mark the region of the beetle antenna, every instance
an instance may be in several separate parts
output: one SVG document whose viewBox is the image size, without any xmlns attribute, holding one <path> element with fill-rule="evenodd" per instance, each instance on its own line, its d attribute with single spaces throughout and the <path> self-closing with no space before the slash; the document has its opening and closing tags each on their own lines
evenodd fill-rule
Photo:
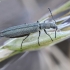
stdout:
<svg viewBox="0 0 70 70">
<path fill-rule="evenodd" d="M 55 21 L 51 11 L 50 8 L 48 8 L 51 14 L 52 18 L 56 24 L 56 21 Z M 56 29 L 55 31 L 55 39 L 56 37 Z"/>
<path fill-rule="evenodd" d="M 55 22 L 56 24 L 56 21 L 55 21 L 51 11 L 50 8 L 48 8 L 51 14 L 52 18 Z"/>
</svg>

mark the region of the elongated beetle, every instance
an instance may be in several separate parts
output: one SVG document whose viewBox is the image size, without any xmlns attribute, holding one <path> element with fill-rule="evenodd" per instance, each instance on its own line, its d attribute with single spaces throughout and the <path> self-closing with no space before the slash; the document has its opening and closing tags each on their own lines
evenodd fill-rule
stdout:
<svg viewBox="0 0 70 70">
<path fill-rule="evenodd" d="M 57 30 L 57 25 L 55 24 L 55 22 L 53 23 L 53 22 L 45 23 L 44 21 L 43 23 L 39 23 L 39 21 L 36 22 L 36 23 L 30 23 L 30 24 L 22 24 L 22 25 L 13 26 L 13 27 L 8 28 L 0 32 L 0 37 L 7 37 L 7 38 L 18 38 L 18 37 L 23 37 L 26 36 L 25 39 L 23 39 L 22 43 L 21 43 L 21 49 L 22 49 L 22 44 L 24 40 L 32 33 L 39 32 L 39 36 L 38 36 L 38 45 L 40 45 L 40 43 L 39 43 L 39 37 L 40 37 L 41 31 L 40 30 L 44 29 L 44 31 L 51 39 L 53 41 L 50 35 L 47 32 L 45 29 L 49 29 L 49 28 L 52 28 Z M 56 38 L 56 31 L 55 31 L 55 38 Z M 50 9 L 48 8 L 51 13 Z M 52 12 L 51 15 L 52 15 Z M 52 17 L 53 18 L 53 16 Z M 54 20 L 54 21 L 56 21 Z"/>
</svg>

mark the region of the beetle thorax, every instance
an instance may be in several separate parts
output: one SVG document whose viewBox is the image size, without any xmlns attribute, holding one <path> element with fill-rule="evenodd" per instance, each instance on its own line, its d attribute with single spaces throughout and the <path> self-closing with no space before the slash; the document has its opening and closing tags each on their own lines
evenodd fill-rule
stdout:
<svg viewBox="0 0 70 70">
<path fill-rule="evenodd" d="M 40 26 L 41 24 L 41 29 L 49 29 L 50 28 L 50 24 L 46 23 L 41 23 Z"/>
</svg>

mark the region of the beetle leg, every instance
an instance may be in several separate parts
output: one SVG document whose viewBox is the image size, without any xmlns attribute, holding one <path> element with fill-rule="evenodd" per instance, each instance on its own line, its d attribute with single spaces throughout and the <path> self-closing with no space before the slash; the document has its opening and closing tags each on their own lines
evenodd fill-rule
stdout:
<svg viewBox="0 0 70 70">
<path fill-rule="evenodd" d="M 38 42 L 39 47 L 40 46 L 39 39 L 41 32 L 39 30 Z"/>
<path fill-rule="evenodd" d="M 44 32 L 49 36 L 52 41 L 53 41 L 53 40 L 50 35 L 49 35 L 45 29 L 44 28 Z"/>
<path fill-rule="evenodd" d="M 27 39 L 30 34 L 29 34 L 22 40 L 21 44 L 21 48 L 22 50 L 22 45 L 24 40 Z"/>
<path fill-rule="evenodd" d="M 55 31 L 55 39 L 56 37 L 56 29 Z"/>
</svg>

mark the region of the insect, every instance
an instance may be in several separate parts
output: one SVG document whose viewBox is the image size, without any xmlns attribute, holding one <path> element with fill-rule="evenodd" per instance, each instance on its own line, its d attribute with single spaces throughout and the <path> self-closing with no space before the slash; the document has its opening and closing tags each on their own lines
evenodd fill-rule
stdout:
<svg viewBox="0 0 70 70">
<path fill-rule="evenodd" d="M 7 28 L 7 29 L 3 30 L 0 32 L 0 37 L 7 37 L 7 38 L 18 38 L 18 37 L 23 37 L 26 36 L 22 41 L 22 43 L 21 43 L 21 49 L 22 49 L 22 44 L 24 40 L 32 33 L 39 32 L 39 36 L 38 36 L 38 45 L 40 45 L 40 43 L 39 43 L 39 38 L 41 33 L 41 31 L 43 29 L 45 33 L 50 37 L 51 40 L 53 41 L 53 39 L 51 37 L 47 32 L 45 29 L 49 29 L 49 28 L 52 28 L 57 30 L 57 25 L 55 24 L 55 22 L 53 23 L 53 22 L 45 23 L 44 21 L 43 23 L 39 23 L 39 21 L 36 22 L 36 23 L 30 23 L 30 24 L 22 24 L 22 25 L 13 26 L 13 27 Z M 55 38 L 56 38 L 56 31 L 55 31 Z M 51 13 L 51 10 L 48 8 Z M 52 12 L 51 15 L 52 15 Z M 53 16 L 52 17 L 53 18 Z M 55 21 L 55 20 L 54 20 Z"/>
</svg>

